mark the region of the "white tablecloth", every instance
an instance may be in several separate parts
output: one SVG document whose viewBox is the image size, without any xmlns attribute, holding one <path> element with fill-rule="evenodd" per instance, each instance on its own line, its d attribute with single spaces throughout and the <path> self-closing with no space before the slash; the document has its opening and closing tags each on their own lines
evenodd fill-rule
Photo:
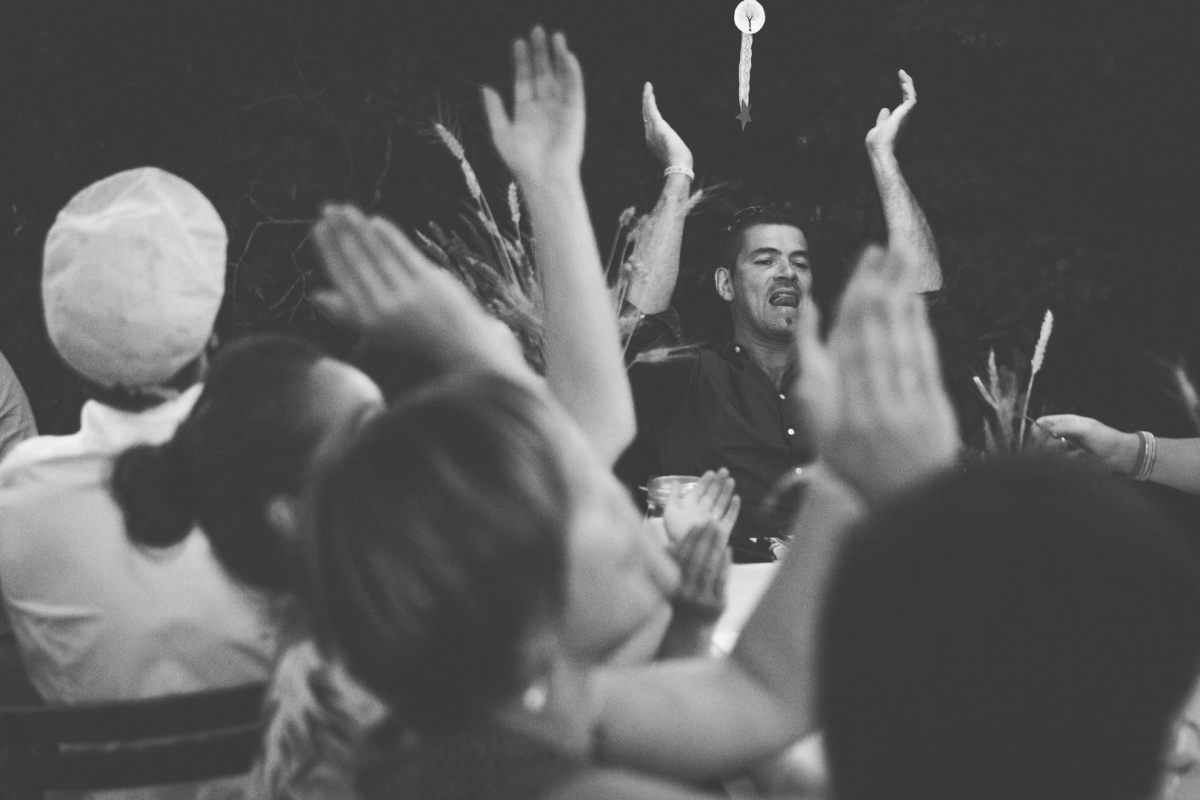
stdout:
<svg viewBox="0 0 1200 800">
<path fill-rule="evenodd" d="M 714 646 L 721 651 L 728 653 L 732 648 L 741 630 L 778 569 L 778 563 L 764 563 L 762 564 L 738 564 L 732 565 L 727 586 L 727 603 L 725 613 L 719 618 L 713 638 Z"/>
</svg>

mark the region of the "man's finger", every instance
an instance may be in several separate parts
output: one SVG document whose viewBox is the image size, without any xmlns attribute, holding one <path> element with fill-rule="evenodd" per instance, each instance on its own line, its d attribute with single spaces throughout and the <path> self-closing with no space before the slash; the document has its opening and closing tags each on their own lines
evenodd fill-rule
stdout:
<svg viewBox="0 0 1200 800">
<path fill-rule="evenodd" d="M 644 85 L 643 98 L 643 117 L 645 121 L 651 122 L 656 124 L 664 120 L 657 105 L 656 96 L 652 84 L 648 82 Z"/>
<path fill-rule="evenodd" d="M 911 77 L 901 68 L 899 75 L 902 91 L 903 104 L 915 104 L 917 97 L 914 83 Z"/>
<path fill-rule="evenodd" d="M 518 37 L 513 40 L 512 51 L 514 72 L 513 83 L 513 93 L 515 105 L 531 100 L 534 95 L 533 66 L 528 42 L 523 37 Z"/>
<path fill-rule="evenodd" d="M 880 110 L 877 116 L 876 124 L 877 126 L 885 122 L 889 118 L 891 113 L 889 109 L 885 107 Z"/>
</svg>

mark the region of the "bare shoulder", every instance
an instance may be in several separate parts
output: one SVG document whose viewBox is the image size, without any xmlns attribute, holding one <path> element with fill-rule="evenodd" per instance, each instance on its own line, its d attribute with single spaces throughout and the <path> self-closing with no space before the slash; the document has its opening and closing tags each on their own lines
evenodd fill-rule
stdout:
<svg viewBox="0 0 1200 800">
<path fill-rule="evenodd" d="M 561 785 L 546 796 L 543 800 L 715 800 L 716 796 L 705 793 L 680 784 L 633 772 L 614 769 L 592 769 Z"/>
</svg>

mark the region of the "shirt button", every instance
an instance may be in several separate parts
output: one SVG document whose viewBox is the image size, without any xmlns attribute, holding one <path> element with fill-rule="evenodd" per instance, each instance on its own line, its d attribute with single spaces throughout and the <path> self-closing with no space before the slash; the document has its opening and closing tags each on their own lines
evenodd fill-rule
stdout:
<svg viewBox="0 0 1200 800">
<path fill-rule="evenodd" d="M 739 353 L 742 351 L 741 350 L 740 346 L 735 346 L 734 351 L 735 349 L 735 353 Z"/>
<path fill-rule="evenodd" d="M 779 395 L 780 400 L 781 399 L 786 399 L 785 394 L 781 393 Z"/>
<path fill-rule="evenodd" d="M 798 476 L 803 474 L 803 468 L 799 467 L 795 468 L 795 472 Z"/>
<path fill-rule="evenodd" d="M 793 435 L 796 433 L 795 432 L 794 428 L 790 428 L 786 430 L 789 435 Z"/>
</svg>

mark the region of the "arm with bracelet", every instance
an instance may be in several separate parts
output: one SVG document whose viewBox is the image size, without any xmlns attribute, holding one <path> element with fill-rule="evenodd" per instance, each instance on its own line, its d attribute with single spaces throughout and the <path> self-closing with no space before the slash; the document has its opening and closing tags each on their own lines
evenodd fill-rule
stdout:
<svg viewBox="0 0 1200 800">
<path fill-rule="evenodd" d="M 646 82 L 643 92 L 642 112 L 647 146 L 664 168 L 664 186 L 657 204 L 644 221 L 639 236 L 636 258 L 626 300 L 644 314 L 657 314 L 668 310 L 678 278 L 684 225 L 689 209 L 689 198 L 694 175 L 692 154 L 686 144 L 659 112 L 652 85 Z"/>
<path fill-rule="evenodd" d="M 1054 434 L 1062 437 L 1080 449 L 1084 457 L 1112 471 L 1140 481 L 1148 481 L 1200 496 L 1200 438 L 1161 438 L 1145 431 L 1127 433 L 1116 430 L 1092 418 L 1066 414 L 1046 416 L 1039 419 L 1038 423 Z"/>
</svg>

